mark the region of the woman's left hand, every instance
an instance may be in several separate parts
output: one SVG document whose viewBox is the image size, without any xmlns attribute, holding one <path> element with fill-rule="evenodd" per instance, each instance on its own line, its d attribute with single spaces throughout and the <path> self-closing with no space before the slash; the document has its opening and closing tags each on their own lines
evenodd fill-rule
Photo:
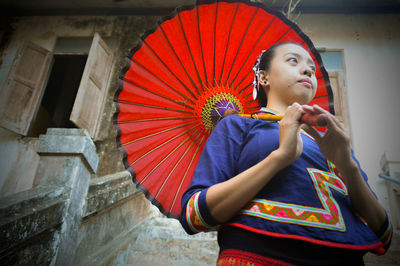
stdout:
<svg viewBox="0 0 400 266">
<path fill-rule="evenodd" d="M 311 106 L 303 106 L 303 110 L 306 112 L 311 112 L 315 114 L 321 114 L 319 119 L 323 119 L 326 123 L 327 131 L 322 135 L 316 130 L 312 127 L 308 125 L 303 126 L 303 129 L 313 137 L 319 146 L 321 151 L 326 158 L 328 160 L 334 163 L 339 170 L 348 166 L 354 163 L 351 154 L 351 144 L 349 135 L 343 124 L 339 121 L 331 114 L 317 105 Z"/>
</svg>

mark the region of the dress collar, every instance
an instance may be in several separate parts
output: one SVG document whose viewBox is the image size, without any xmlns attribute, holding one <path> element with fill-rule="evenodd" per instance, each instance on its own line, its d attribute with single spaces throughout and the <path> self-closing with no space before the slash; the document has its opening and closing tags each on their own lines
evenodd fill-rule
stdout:
<svg viewBox="0 0 400 266">
<path fill-rule="evenodd" d="M 276 115 L 280 115 L 280 113 L 271 109 L 270 109 L 266 107 L 261 107 L 260 111 L 273 114 Z"/>
<path fill-rule="evenodd" d="M 277 113 L 279 112 L 273 110 L 266 107 L 262 107 L 260 110 L 260 111 L 273 114 L 276 115 L 280 115 L 280 113 Z M 300 129 L 300 133 L 301 133 L 306 136 L 315 141 L 315 139 L 305 131 L 302 129 Z"/>
</svg>

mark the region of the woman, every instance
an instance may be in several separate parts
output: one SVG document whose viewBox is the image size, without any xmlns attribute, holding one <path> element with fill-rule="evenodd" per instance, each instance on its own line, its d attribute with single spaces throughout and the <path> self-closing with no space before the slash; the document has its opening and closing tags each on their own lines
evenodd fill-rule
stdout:
<svg viewBox="0 0 400 266">
<path fill-rule="evenodd" d="M 308 265 L 363 264 L 362 256 L 369 250 L 382 255 L 387 249 L 391 238 L 391 227 L 386 214 L 366 182 L 367 178 L 352 155 L 349 136 L 334 116 L 317 106 L 306 106 L 315 96 L 317 84 L 313 60 L 305 49 L 294 43 L 281 43 L 270 48 L 261 55 L 255 67 L 256 83 L 254 96 L 258 98 L 264 112 L 285 115 L 279 124 L 244 118 L 232 115 L 222 119 L 208 140 L 202 154 L 191 185 L 182 198 L 181 224 L 189 234 L 210 230 L 217 225 L 220 254 L 217 264 L 222 265 L 229 262 L 280 265 L 293 264 Z M 301 117 L 306 113 L 320 115 L 319 122 L 327 125 L 326 133 L 322 135 L 310 126 L 301 122 Z"/>
</svg>

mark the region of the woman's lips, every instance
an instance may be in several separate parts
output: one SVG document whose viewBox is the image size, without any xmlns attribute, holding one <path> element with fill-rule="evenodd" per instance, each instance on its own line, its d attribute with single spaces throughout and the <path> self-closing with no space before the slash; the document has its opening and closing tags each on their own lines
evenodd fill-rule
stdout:
<svg viewBox="0 0 400 266">
<path fill-rule="evenodd" d="M 311 80 L 307 79 L 303 79 L 299 81 L 301 83 L 307 87 L 311 88 L 312 86 Z"/>
</svg>

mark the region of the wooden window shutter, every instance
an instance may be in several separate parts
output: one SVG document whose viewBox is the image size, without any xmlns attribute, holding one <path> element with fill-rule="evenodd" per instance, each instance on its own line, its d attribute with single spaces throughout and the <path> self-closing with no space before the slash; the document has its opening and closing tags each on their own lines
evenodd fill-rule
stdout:
<svg viewBox="0 0 400 266">
<path fill-rule="evenodd" d="M 0 92 L 0 124 L 1 126 L 19 134 L 26 136 L 39 105 L 49 73 L 52 61 L 52 52 L 30 42 L 23 42 L 17 51 L 4 85 Z"/>
<path fill-rule="evenodd" d="M 98 33 L 95 33 L 94 37 L 88 56 L 86 64 L 74 104 L 71 114 L 70 119 L 76 126 L 87 129 L 90 135 L 94 140 L 98 139 L 101 120 L 108 90 L 108 84 L 113 62 L 113 53 L 107 46 Z"/>
<path fill-rule="evenodd" d="M 329 77 L 331 86 L 333 92 L 334 100 L 335 115 L 344 125 L 349 131 L 351 133 L 349 113 L 348 108 L 346 91 L 345 86 L 344 74 L 342 70 L 328 70 Z"/>
</svg>

